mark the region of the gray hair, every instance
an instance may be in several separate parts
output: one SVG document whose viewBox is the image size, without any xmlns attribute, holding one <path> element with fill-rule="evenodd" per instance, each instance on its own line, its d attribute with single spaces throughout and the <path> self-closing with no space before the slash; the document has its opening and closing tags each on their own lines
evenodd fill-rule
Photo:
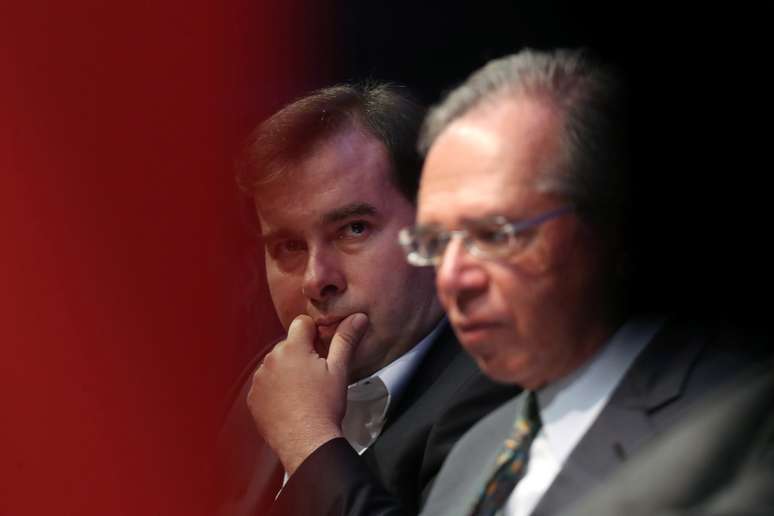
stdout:
<svg viewBox="0 0 774 516">
<path fill-rule="evenodd" d="M 625 91 L 621 79 L 612 69 L 602 65 L 585 50 L 560 50 L 545 52 L 526 49 L 519 53 L 493 60 L 477 71 L 430 110 L 422 128 L 418 148 L 425 155 L 437 137 L 449 124 L 476 108 L 496 104 L 504 99 L 522 96 L 551 103 L 561 113 L 562 123 L 560 168 L 540 179 L 537 188 L 566 197 L 587 222 L 602 228 L 623 226 L 628 203 L 630 171 Z"/>
</svg>

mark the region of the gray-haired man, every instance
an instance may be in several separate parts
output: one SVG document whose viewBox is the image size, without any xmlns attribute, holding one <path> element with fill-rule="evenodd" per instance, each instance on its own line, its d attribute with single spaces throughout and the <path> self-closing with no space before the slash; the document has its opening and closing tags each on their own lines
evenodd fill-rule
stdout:
<svg viewBox="0 0 774 516">
<path fill-rule="evenodd" d="M 459 339 L 487 375 L 499 381 L 520 384 L 526 391 L 481 421 L 458 442 L 441 470 L 422 515 L 555 515 L 602 481 L 653 437 L 669 428 L 697 400 L 758 356 L 720 324 L 702 324 L 639 311 L 631 286 L 631 255 L 626 236 L 630 198 L 631 160 L 627 140 L 626 93 L 616 74 L 581 51 L 534 52 L 525 51 L 486 64 L 429 113 L 420 142 L 427 153 L 418 200 L 417 225 L 402 232 L 401 238 L 411 264 L 435 266 L 438 294 Z"/>
</svg>

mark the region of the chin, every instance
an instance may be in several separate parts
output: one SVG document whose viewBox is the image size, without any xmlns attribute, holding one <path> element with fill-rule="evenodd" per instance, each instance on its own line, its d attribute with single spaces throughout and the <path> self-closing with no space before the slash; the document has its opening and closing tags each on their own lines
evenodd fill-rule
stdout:
<svg viewBox="0 0 774 516">
<path fill-rule="evenodd" d="M 491 379 L 499 383 L 508 384 L 515 384 L 524 386 L 521 380 L 526 376 L 523 373 L 523 368 L 517 368 L 509 367 L 508 361 L 504 357 L 496 355 L 491 355 L 487 357 L 477 356 L 474 355 L 477 364 L 483 373 Z"/>
<path fill-rule="evenodd" d="M 487 367 L 485 368 L 480 366 L 483 372 L 492 380 L 499 383 L 506 384 L 520 384 L 515 378 L 512 372 L 504 370 L 499 367 Z"/>
</svg>

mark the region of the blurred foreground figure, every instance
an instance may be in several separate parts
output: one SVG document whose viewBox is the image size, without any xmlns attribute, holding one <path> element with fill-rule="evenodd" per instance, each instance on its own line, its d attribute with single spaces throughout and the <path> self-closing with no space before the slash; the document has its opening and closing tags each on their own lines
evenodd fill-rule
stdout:
<svg viewBox="0 0 774 516">
<path fill-rule="evenodd" d="M 719 395 L 700 404 L 678 425 L 645 449 L 609 481 L 602 485 L 569 512 L 566 516 L 683 516 L 696 515 L 715 516 L 726 515 L 765 516 L 774 514 L 774 362 L 726 388 Z"/>
<path fill-rule="evenodd" d="M 407 258 L 415 266 L 434 266 L 439 297 L 460 341 L 490 378 L 523 386 L 526 391 L 475 425 L 457 444 L 438 475 L 422 515 L 555 515 L 606 480 L 649 440 L 672 427 L 694 403 L 759 358 L 763 351 L 720 322 L 711 324 L 644 310 L 632 288 L 637 270 L 629 228 L 631 172 L 626 91 L 618 76 L 582 51 L 541 52 L 526 51 L 487 63 L 430 112 L 420 141 L 427 154 L 418 200 L 417 225 L 400 232 Z"/>
<path fill-rule="evenodd" d="M 254 198 L 264 243 L 267 280 L 278 317 L 289 334 L 260 363 L 251 378 L 246 378 L 222 433 L 224 502 L 220 515 L 357 515 L 370 503 L 370 492 L 388 493 L 385 503 L 418 511 L 445 456 L 462 433 L 483 416 L 518 392 L 514 387 L 498 385 L 485 377 L 459 346 L 436 298 L 433 272 L 408 265 L 396 240 L 399 229 L 414 222 L 416 193 L 422 162 L 414 147 L 423 112 L 401 88 L 380 83 L 362 86 L 343 85 L 320 90 L 287 106 L 260 125 L 251 142 L 242 185 Z"/>
</svg>

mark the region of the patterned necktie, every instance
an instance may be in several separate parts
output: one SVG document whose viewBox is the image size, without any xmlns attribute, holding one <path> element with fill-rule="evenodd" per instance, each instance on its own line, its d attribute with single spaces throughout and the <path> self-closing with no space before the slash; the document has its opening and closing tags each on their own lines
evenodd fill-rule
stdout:
<svg viewBox="0 0 774 516">
<path fill-rule="evenodd" d="M 503 447 L 496 459 L 496 469 L 486 485 L 475 507 L 471 512 L 469 516 L 493 516 L 502 508 L 516 485 L 525 473 L 531 444 L 541 425 L 535 393 L 529 391 L 522 412 L 516 420 L 511 435 L 506 439 Z"/>
</svg>

